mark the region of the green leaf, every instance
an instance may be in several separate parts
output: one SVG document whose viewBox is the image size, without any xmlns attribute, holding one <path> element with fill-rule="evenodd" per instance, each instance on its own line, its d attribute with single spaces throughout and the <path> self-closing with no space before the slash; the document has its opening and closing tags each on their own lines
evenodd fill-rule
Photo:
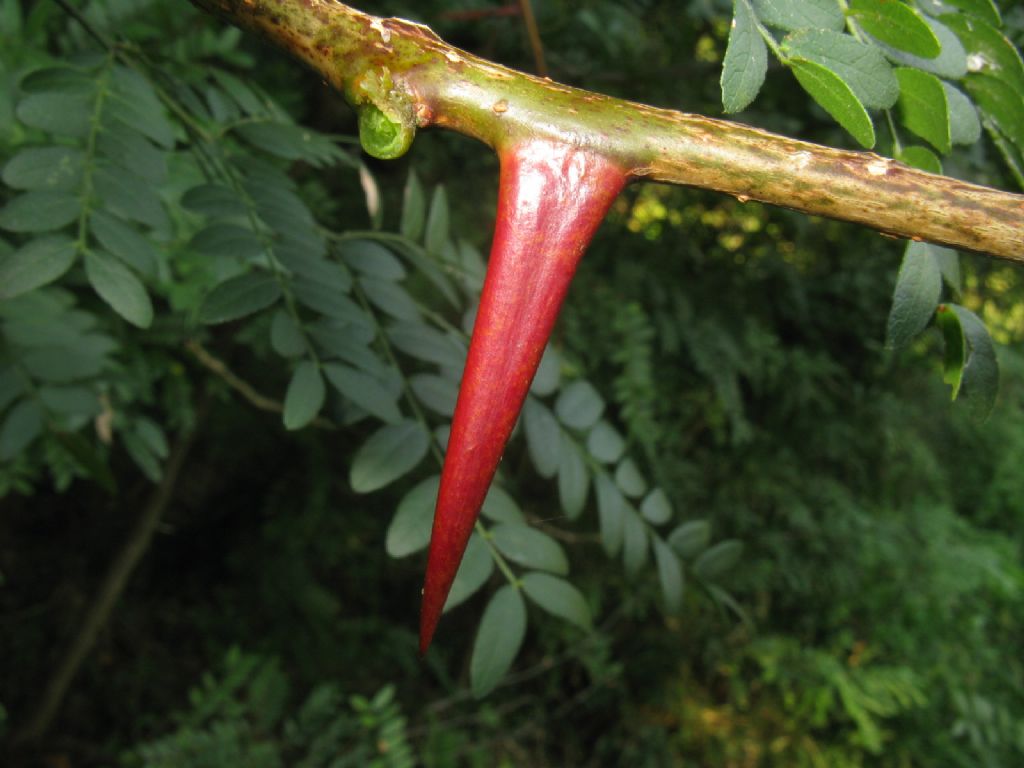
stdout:
<svg viewBox="0 0 1024 768">
<path fill-rule="evenodd" d="M 29 94 L 48 93 L 56 97 L 74 95 L 93 98 L 97 83 L 97 73 L 94 67 L 87 65 L 83 67 L 60 65 L 36 69 L 25 75 L 19 83 L 20 90 Z"/>
<path fill-rule="evenodd" d="M 605 403 L 594 387 L 587 380 L 576 380 L 563 389 L 555 403 L 555 412 L 561 422 L 571 428 L 582 430 L 590 429 L 596 423 L 604 411 Z"/>
<path fill-rule="evenodd" d="M 2 412 L 16 399 L 25 392 L 25 384 L 13 367 L 0 368 L 0 412 Z"/>
<path fill-rule="evenodd" d="M 106 461 L 93 445 L 80 434 L 68 432 L 54 432 L 54 436 L 83 471 L 106 492 L 112 495 L 117 493 L 117 482 Z"/>
<path fill-rule="evenodd" d="M 855 19 L 865 31 L 881 41 L 898 49 L 918 56 L 930 59 L 937 57 L 941 50 L 940 42 L 921 14 L 908 5 L 890 0 L 849 0 L 849 15 Z"/>
<path fill-rule="evenodd" d="M 904 347 L 926 328 L 935 312 L 941 295 L 942 277 L 938 265 L 932 257 L 928 244 L 910 241 L 907 245 L 897 279 L 887 326 L 887 346 L 894 348 Z"/>
<path fill-rule="evenodd" d="M 356 493 L 367 493 L 382 488 L 408 473 L 420 463 L 428 451 L 430 442 L 430 435 L 418 422 L 407 420 L 394 424 L 387 425 L 377 430 L 362 446 L 357 452 L 350 467 L 350 484 Z"/>
<path fill-rule="evenodd" d="M 531 572 L 521 577 L 521 586 L 526 596 L 544 610 L 553 615 L 576 625 L 585 630 L 589 630 L 592 625 L 590 610 L 584 597 L 572 584 L 565 580 L 545 573 Z"/>
<path fill-rule="evenodd" d="M 151 277 L 155 277 L 158 269 L 159 257 L 156 250 L 149 240 L 141 235 L 130 225 L 102 211 L 93 211 L 89 220 L 91 234 L 102 247 L 142 274 Z"/>
<path fill-rule="evenodd" d="M 167 459 L 169 455 L 170 449 L 163 431 L 156 423 L 144 417 L 135 420 L 134 431 L 156 456 L 161 459 Z"/>
<path fill-rule="evenodd" d="M 237 192 L 225 186 L 218 184 L 205 183 L 188 189 L 181 199 L 181 205 L 190 211 L 214 218 L 223 218 L 240 217 L 246 215 L 246 205 L 240 198 Z"/>
<path fill-rule="evenodd" d="M 400 225 L 400 232 L 403 236 L 412 241 L 418 241 L 423 234 L 426 215 L 426 204 L 424 191 L 421 183 L 415 171 L 410 169 L 403 195 L 403 202 Z"/>
<path fill-rule="evenodd" d="M 492 485 L 486 497 L 482 507 L 482 514 L 491 520 L 502 523 L 525 524 L 525 518 L 516 501 L 504 490 L 500 486 Z"/>
<path fill-rule="evenodd" d="M 46 409 L 57 414 L 76 416 L 93 417 L 100 412 L 100 402 L 95 392 L 88 387 L 76 386 L 53 386 L 47 385 L 38 388 L 37 392 L 40 400 Z"/>
<path fill-rule="evenodd" d="M 896 159 L 912 167 L 932 173 L 941 174 L 943 170 L 941 161 L 935 153 L 923 146 L 912 145 L 910 146 L 904 146 L 897 156 Z"/>
<path fill-rule="evenodd" d="M 323 370 L 331 384 L 346 398 L 364 410 L 388 424 L 398 424 L 403 418 L 397 403 L 397 396 L 382 386 L 379 379 L 367 373 L 339 364 L 330 363 L 323 366 Z"/>
<path fill-rule="evenodd" d="M 0 256 L 0 300 L 9 299 L 53 282 L 67 272 L 74 262 L 76 253 L 75 243 L 69 238 L 62 235 L 54 235 L 33 239 L 16 251 L 5 256 Z"/>
<path fill-rule="evenodd" d="M 158 483 L 162 475 L 162 468 L 160 462 L 145 443 L 133 432 L 126 432 L 121 435 L 125 449 L 136 465 L 151 482 Z"/>
<path fill-rule="evenodd" d="M 139 176 L 115 165 L 109 165 L 94 171 L 93 180 L 98 195 L 108 209 L 123 218 L 138 222 L 157 229 L 165 228 L 169 223 L 161 201 L 151 183 Z"/>
<path fill-rule="evenodd" d="M 270 335 L 271 345 L 275 352 L 283 357 L 289 358 L 301 356 L 307 352 L 307 346 L 305 338 L 300 327 L 289 313 L 284 310 L 280 309 L 275 311 L 272 319 Z"/>
<path fill-rule="evenodd" d="M 2 176 L 3 182 L 13 189 L 28 190 L 69 191 L 76 188 L 81 179 L 84 160 L 84 153 L 76 147 L 58 146 L 23 148 L 8 161 L 3 169 Z"/>
<path fill-rule="evenodd" d="M 244 261 L 256 259 L 264 253 L 265 247 L 260 238 L 249 228 L 230 223 L 216 222 L 197 232 L 190 241 L 190 247 L 198 253 L 215 258 L 232 258 Z"/>
<path fill-rule="evenodd" d="M 674 529 L 668 538 L 669 545 L 685 560 L 689 560 L 704 551 L 710 542 L 711 532 L 711 527 L 709 522 L 705 520 L 693 520 L 682 524 Z"/>
<path fill-rule="evenodd" d="M 999 368 L 992 340 L 984 323 L 972 312 L 964 307 L 954 304 L 947 304 L 946 309 L 956 316 L 962 331 L 966 350 L 966 358 L 963 368 L 959 392 L 967 397 L 967 407 L 971 417 L 979 421 L 986 421 L 995 404 L 999 383 Z"/>
<path fill-rule="evenodd" d="M 103 251 L 92 250 L 87 252 L 84 259 L 86 274 L 89 282 L 98 295 L 118 314 L 129 322 L 141 328 L 148 328 L 153 321 L 153 307 L 145 287 L 132 271 L 120 261 Z"/>
<path fill-rule="evenodd" d="M 0 36 L 12 39 L 16 39 L 21 35 L 23 22 L 23 15 L 20 0 L 4 0 L 0 8 Z"/>
<path fill-rule="evenodd" d="M 37 128 L 55 135 L 77 138 L 83 138 L 88 135 L 91 123 L 93 100 L 91 96 L 83 95 L 46 92 L 27 96 L 19 101 L 15 113 L 19 120 L 26 126 Z"/>
<path fill-rule="evenodd" d="M 530 388 L 532 394 L 539 397 L 546 397 L 554 393 L 557 389 L 559 384 L 561 371 L 561 361 L 559 353 L 548 344 L 544 352 Z"/>
<path fill-rule="evenodd" d="M 764 81 L 767 68 L 767 47 L 759 32 L 756 17 L 747 0 L 734 0 L 734 13 L 720 80 L 724 110 L 728 113 L 739 112 L 748 106 L 756 97 Z"/>
<path fill-rule="evenodd" d="M 703 552 L 695 561 L 693 565 L 693 573 L 703 581 L 715 581 L 738 563 L 743 551 L 743 543 L 737 540 L 730 539 L 718 543 Z"/>
<path fill-rule="evenodd" d="M 281 296 L 280 286 L 273 276 L 257 273 L 251 273 L 230 279 L 217 285 L 206 298 L 200 309 L 199 316 L 200 321 L 207 324 L 216 324 L 235 320 L 255 313 L 276 303 Z"/>
<path fill-rule="evenodd" d="M 420 311 L 413 299 L 401 284 L 392 281 L 369 277 L 363 277 L 359 282 L 369 302 L 384 312 L 399 320 L 415 321 L 420 319 Z"/>
<path fill-rule="evenodd" d="M 169 149 L 175 145 L 175 130 L 167 115 L 166 109 L 149 80 L 133 68 L 117 65 L 112 70 L 114 88 L 111 93 L 110 111 L 116 114 L 118 119 L 164 148 Z"/>
<path fill-rule="evenodd" d="M 962 15 L 953 14 L 942 17 L 942 21 L 958 36 L 968 53 L 967 66 L 969 73 L 994 77 L 1012 88 L 1018 95 L 1024 92 L 1024 62 L 1016 48 L 1000 31 L 989 24 L 976 18 L 969 18 Z"/>
<path fill-rule="evenodd" d="M 957 35 L 945 25 L 929 17 L 924 18 L 940 42 L 941 53 L 936 58 L 924 58 L 910 54 L 879 42 L 878 46 L 890 60 L 905 66 L 917 68 L 948 79 L 960 79 L 967 73 L 967 54 Z"/>
<path fill-rule="evenodd" d="M 840 77 L 866 107 L 885 109 L 894 105 L 899 95 L 899 85 L 890 66 L 877 47 L 860 42 L 849 35 L 825 29 L 807 29 L 787 36 L 782 42 L 782 48 L 788 55 L 818 63 Z"/>
<path fill-rule="evenodd" d="M 655 488 L 646 497 L 641 504 L 640 511 L 644 518 L 653 525 L 662 525 L 668 522 L 672 516 L 672 507 L 665 492 L 660 488 Z"/>
<path fill-rule="evenodd" d="M 21 361 L 34 377 L 49 382 L 64 383 L 95 376 L 101 371 L 106 363 L 106 355 L 89 348 L 88 345 L 80 344 L 78 348 L 62 347 L 37 349 L 23 356 Z"/>
<path fill-rule="evenodd" d="M 290 123 L 272 122 L 248 122 L 239 126 L 236 131 L 247 142 L 254 147 L 279 158 L 292 161 L 302 159 L 316 163 L 322 157 L 322 151 L 319 147 L 318 136 L 308 128 Z"/>
<path fill-rule="evenodd" d="M 643 477 L 635 463 L 632 459 L 626 458 L 617 467 L 615 473 L 615 482 L 623 493 L 627 496 L 637 498 L 643 496 L 647 489 L 646 481 Z"/>
<path fill-rule="evenodd" d="M 958 251 L 948 248 L 929 244 L 929 250 L 939 269 L 946 284 L 957 294 L 962 293 L 962 288 L 959 257 Z"/>
<path fill-rule="evenodd" d="M 291 286 L 295 298 L 302 304 L 313 309 L 329 318 L 352 324 L 375 328 L 374 320 L 357 304 L 336 287 L 322 281 L 304 277 L 293 279 Z"/>
<path fill-rule="evenodd" d="M 407 492 L 400 502 L 386 533 L 386 550 L 389 556 L 397 559 L 419 552 L 428 546 L 431 534 L 435 503 L 440 483 L 440 475 L 435 475 L 421 482 Z"/>
<path fill-rule="evenodd" d="M 594 458 L 603 463 L 608 464 L 616 462 L 622 455 L 625 449 L 625 442 L 617 430 L 604 420 L 599 420 L 589 432 L 587 439 L 587 450 Z"/>
<path fill-rule="evenodd" d="M 942 153 L 947 155 L 951 150 L 951 136 L 949 106 L 947 100 L 946 91 L 939 79 L 932 74 L 909 68 L 897 68 L 895 72 L 900 84 L 900 94 L 899 103 L 902 123 L 915 134 L 926 140 Z"/>
<path fill-rule="evenodd" d="M 387 331 L 388 337 L 396 347 L 413 358 L 455 369 L 461 369 L 465 364 L 466 350 L 462 343 L 456 339 L 419 322 L 405 322 L 392 325 Z"/>
<path fill-rule="evenodd" d="M 787 62 L 799 82 L 808 94 L 865 148 L 874 147 L 875 135 L 872 122 L 864 106 L 850 87 L 843 79 L 825 67 L 815 62 L 798 58 L 791 58 Z"/>
<path fill-rule="evenodd" d="M 983 75 L 969 75 L 963 82 L 976 104 L 989 119 L 1017 146 L 1018 150 L 1024 152 L 1024 99 L 1021 98 L 1020 91 L 1016 91 L 1008 84 L 995 78 Z"/>
<path fill-rule="evenodd" d="M 936 311 L 936 322 L 943 335 L 945 345 L 943 365 L 943 381 L 951 386 L 951 397 L 954 401 L 958 396 L 961 388 L 964 366 L 967 353 L 965 336 L 958 315 L 948 305 L 940 305 Z"/>
<path fill-rule="evenodd" d="M 532 569 L 543 570 L 562 575 L 567 574 L 569 569 L 568 560 L 560 544 L 548 535 L 527 525 L 511 523 L 502 523 L 495 526 L 490 532 L 492 543 L 509 560 Z"/>
<path fill-rule="evenodd" d="M 560 502 L 563 510 L 569 519 L 577 519 L 585 508 L 588 494 L 590 478 L 586 465 L 579 451 L 568 436 L 563 433 L 558 470 L 558 489 Z"/>
<path fill-rule="evenodd" d="M 647 562 L 648 552 L 648 538 L 647 529 L 642 520 L 631 508 L 626 507 L 623 519 L 623 560 L 626 573 L 631 576 L 639 572 Z"/>
<path fill-rule="evenodd" d="M 0 462 L 6 462 L 14 458 L 41 434 L 43 426 L 43 411 L 37 402 L 33 400 L 22 400 L 13 407 L 7 414 L 0 428 Z"/>
<path fill-rule="evenodd" d="M 602 544 L 609 557 L 613 557 L 617 555 L 622 546 L 624 531 L 624 520 L 626 513 L 626 503 L 621 493 L 609 477 L 603 473 L 594 476 L 595 489 L 599 518 L 599 524 Z"/>
<path fill-rule="evenodd" d="M 518 590 L 507 584 L 495 593 L 485 609 L 473 647 L 470 663 L 470 682 L 473 695 L 480 699 L 494 689 L 507 672 L 519 651 L 525 636 L 527 620 L 524 602 Z"/>
<path fill-rule="evenodd" d="M 115 165 L 130 172 L 134 175 L 153 185 L 160 185 L 166 180 L 168 171 L 168 153 L 156 147 L 147 139 L 118 121 L 114 121 L 100 135 L 97 141 L 97 146 L 100 155 Z"/>
<path fill-rule="evenodd" d="M 753 6 L 758 18 L 765 24 L 786 30 L 818 29 L 839 31 L 843 29 L 845 22 L 844 16 L 835 0 L 753 0 Z"/>
<path fill-rule="evenodd" d="M 986 22 L 994 27 L 998 27 L 1002 26 L 1002 19 L 1000 13 L 993 0 L 943 0 L 943 4 L 955 7 L 960 9 L 965 13 Z"/>
<path fill-rule="evenodd" d="M 487 582 L 494 570 L 494 560 L 488 547 L 479 534 L 474 532 L 471 536 L 466 550 L 445 604 L 443 611 L 447 612 L 462 603 L 474 594 Z"/>
<path fill-rule="evenodd" d="M 553 478 L 558 471 L 560 463 L 561 430 L 550 410 L 536 399 L 528 396 L 522 414 L 522 418 L 527 444 L 528 452 L 537 471 L 543 478 Z"/>
<path fill-rule="evenodd" d="M 414 394 L 419 401 L 433 411 L 443 416 L 452 417 L 454 413 L 458 394 L 458 383 L 448 378 L 432 374 L 415 374 L 408 379 Z"/>
<path fill-rule="evenodd" d="M 678 612 L 681 608 L 684 588 L 684 576 L 680 561 L 670 547 L 659 538 L 655 536 L 652 540 L 654 554 L 666 610 L 670 614 Z"/>
<path fill-rule="evenodd" d="M 948 83 L 944 82 L 942 84 L 946 94 L 950 117 L 950 132 L 952 144 L 971 145 L 978 141 L 981 135 L 981 127 L 977 112 L 971 100 L 958 89 Z"/>
<path fill-rule="evenodd" d="M 0 228 L 15 232 L 47 232 L 62 228 L 78 218 L 81 208 L 81 202 L 78 197 L 64 192 L 52 191 L 30 191 L 13 198 L 0 210 Z"/>
<path fill-rule="evenodd" d="M 445 189 L 443 185 L 439 185 L 434 191 L 426 223 L 426 228 L 424 241 L 427 251 L 434 254 L 441 254 L 448 240 L 449 236 L 449 211 Z"/>
<path fill-rule="evenodd" d="M 286 430 L 297 430 L 309 424 L 322 409 L 326 394 L 326 388 L 321 374 L 315 362 L 305 361 L 298 365 L 290 381 L 284 401 L 283 420 Z"/>
<path fill-rule="evenodd" d="M 396 281 L 401 280 L 406 276 L 406 271 L 402 264 L 392 252 L 380 244 L 371 240 L 345 241 L 341 250 L 341 255 L 347 265 L 353 269 L 367 276 L 384 280 Z"/>
</svg>

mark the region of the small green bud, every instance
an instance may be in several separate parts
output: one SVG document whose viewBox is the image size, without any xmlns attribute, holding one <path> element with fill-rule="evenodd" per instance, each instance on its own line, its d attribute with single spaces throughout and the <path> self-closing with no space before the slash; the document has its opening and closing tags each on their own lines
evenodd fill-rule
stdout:
<svg viewBox="0 0 1024 768">
<path fill-rule="evenodd" d="M 379 159 L 394 159 L 400 157 L 409 149 L 415 134 L 415 127 L 410 123 L 394 121 L 371 102 L 358 107 L 358 120 L 360 141 L 363 148 L 368 154 Z"/>
</svg>

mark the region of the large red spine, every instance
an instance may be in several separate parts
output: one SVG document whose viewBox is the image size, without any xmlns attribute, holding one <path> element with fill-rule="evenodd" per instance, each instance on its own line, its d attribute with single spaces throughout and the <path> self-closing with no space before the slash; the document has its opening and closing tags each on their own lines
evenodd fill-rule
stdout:
<svg viewBox="0 0 1024 768">
<path fill-rule="evenodd" d="M 612 161 L 571 145 L 531 140 L 502 152 L 497 218 L 489 264 L 452 425 L 434 519 L 421 609 L 420 650 L 424 653 L 429 646 L 472 530 L 545 348 L 577 264 L 609 208 L 626 182 L 626 172 Z"/>
</svg>

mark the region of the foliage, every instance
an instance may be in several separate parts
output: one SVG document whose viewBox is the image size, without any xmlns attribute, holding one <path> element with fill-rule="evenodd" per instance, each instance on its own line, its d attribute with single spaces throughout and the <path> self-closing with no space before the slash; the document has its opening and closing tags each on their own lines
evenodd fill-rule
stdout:
<svg viewBox="0 0 1024 768">
<path fill-rule="evenodd" d="M 580 270 L 560 332 L 545 357 L 450 598 L 440 647 L 417 660 L 412 617 L 447 433 L 485 263 L 480 250 L 494 175 L 483 151 L 424 135 L 398 170 L 355 155 L 352 118 L 288 64 L 214 21 L 164 0 L 97 0 L 77 5 L 88 26 L 53 4 L 2 3 L 0 278 L 0 491 L 12 512 L 3 524 L 0 594 L 15 632 L 1 632 L 4 727 L 23 719 L 63 637 L 103 566 L 186 432 L 198 433 L 173 513 L 70 703 L 64 724 L 127 765 L 678 765 L 1014 765 L 1024 754 L 1024 683 L 1015 648 L 1021 631 L 1021 371 L 1018 273 L 932 246 L 909 243 L 897 275 L 894 251 L 869 233 L 685 190 L 640 186 L 626 191 Z M 1004 36 L 1020 41 L 1022 19 L 986 3 L 851 3 L 735 0 L 733 27 L 713 3 L 690 3 L 684 24 L 672 3 L 545 3 L 537 9 L 552 66 L 586 86 L 704 111 L 756 104 L 745 119 L 843 141 L 768 68 L 765 46 L 854 138 L 913 164 L 951 169 L 989 181 L 1020 180 L 1020 146 L 1006 92 L 1022 94 Z M 519 28 L 498 16 L 462 23 L 432 3 L 366 9 L 419 15 L 465 46 L 526 67 Z M 995 414 L 984 431 L 955 410 L 933 369 L 940 354 L 953 395 L 966 394 L 971 415 Z M 689 91 L 658 68 L 693 50 Z M 870 109 L 893 131 L 880 139 Z M 189 677 L 203 680 L 183 705 Z M 908 146 L 904 131 L 932 144 Z M 997 358 L 1005 381 L 996 400 Z"/>
</svg>

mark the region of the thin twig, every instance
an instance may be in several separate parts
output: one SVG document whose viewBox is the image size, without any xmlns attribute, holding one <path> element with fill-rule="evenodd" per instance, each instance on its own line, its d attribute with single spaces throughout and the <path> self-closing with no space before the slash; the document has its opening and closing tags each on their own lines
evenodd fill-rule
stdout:
<svg viewBox="0 0 1024 768">
<path fill-rule="evenodd" d="M 547 77 L 547 69 L 544 51 L 534 13 L 532 7 L 531 0 L 519 0 L 521 11 L 534 59 L 536 73 L 542 77 Z"/>
<path fill-rule="evenodd" d="M 177 481 L 194 440 L 196 429 L 192 427 L 184 430 L 179 436 L 166 462 L 161 480 L 150 496 L 131 534 L 111 564 L 94 600 L 85 615 L 78 633 L 73 638 L 49 679 L 33 712 L 24 726 L 12 738 L 14 744 L 30 744 L 39 741 L 49 730 L 80 667 L 95 646 L 100 634 L 107 624 L 134 571 L 147 551 L 161 519 L 173 497 Z M 196 425 L 202 425 L 208 406 L 208 399 L 205 395 L 197 410 Z"/>
<path fill-rule="evenodd" d="M 222 361 L 210 353 L 197 341 L 193 339 L 185 342 L 184 346 L 202 366 L 214 374 L 242 396 L 250 404 L 260 410 L 275 413 L 283 413 L 283 404 L 260 393 L 250 384 L 238 376 Z M 310 424 L 317 427 L 327 429 L 334 429 L 335 425 L 328 420 L 318 416 Z"/>
</svg>

